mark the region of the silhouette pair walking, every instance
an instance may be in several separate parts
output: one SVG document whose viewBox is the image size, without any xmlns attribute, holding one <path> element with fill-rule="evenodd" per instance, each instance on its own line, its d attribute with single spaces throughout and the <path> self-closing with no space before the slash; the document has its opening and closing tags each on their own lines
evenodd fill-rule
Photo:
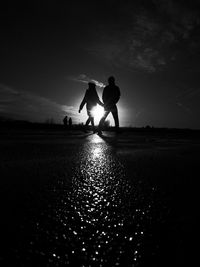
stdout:
<svg viewBox="0 0 200 267">
<path fill-rule="evenodd" d="M 104 88 L 102 96 L 103 104 L 100 100 L 97 93 L 95 84 L 90 82 L 88 84 L 89 88 L 87 89 L 84 97 L 80 105 L 79 112 L 80 113 L 86 103 L 87 115 L 88 113 L 88 118 L 85 124 L 85 127 L 87 127 L 91 121 L 93 131 L 95 134 L 94 116 L 92 112 L 92 111 L 97 104 L 98 104 L 104 107 L 104 114 L 102 118 L 100 120 L 98 126 L 98 134 L 102 135 L 102 131 L 104 123 L 106 119 L 110 112 L 111 112 L 114 119 L 115 125 L 115 130 L 118 131 L 119 127 L 119 121 L 117 105 L 116 105 L 119 100 L 121 95 L 119 87 L 115 84 L 115 78 L 112 76 L 108 78 L 108 85 Z"/>
</svg>

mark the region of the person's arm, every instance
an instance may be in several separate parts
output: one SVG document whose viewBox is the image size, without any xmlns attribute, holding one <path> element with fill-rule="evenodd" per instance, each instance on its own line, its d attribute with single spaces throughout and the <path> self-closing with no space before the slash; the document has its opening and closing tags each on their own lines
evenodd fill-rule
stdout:
<svg viewBox="0 0 200 267">
<path fill-rule="evenodd" d="M 104 105 L 100 100 L 98 94 L 96 92 L 96 99 L 98 104 L 103 107 Z"/>
<path fill-rule="evenodd" d="M 97 103 L 101 106 L 103 107 L 104 105 L 98 98 L 98 102 Z"/>
<path fill-rule="evenodd" d="M 106 96 L 107 92 L 106 94 L 107 87 L 108 86 L 104 87 L 104 89 L 102 94 L 102 98 L 104 105 L 106 102 Z"/>
<path fill-rule="evenodd" d="M 80 113 L 84 106 L 86 102 L 86 93 L 80 105 L 79 109 L 79 113 Z"/>
<path fill-rule="evenodd" d="M 115 89 L 115 91 L 114 91 L 112 99 L 111 98 L 111 103 L 116 104 L 119 100 L 121 95 L 120 90 L 118 86 L 116 86 Z"/>
</svg>

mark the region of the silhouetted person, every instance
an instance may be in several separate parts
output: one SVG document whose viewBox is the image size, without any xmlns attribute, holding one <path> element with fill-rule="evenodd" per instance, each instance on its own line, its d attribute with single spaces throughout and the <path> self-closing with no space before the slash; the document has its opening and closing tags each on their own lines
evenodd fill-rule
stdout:
<svg viewBox="0 0 200 267">
<path fill-rule="evenodd" d="M 67 127 L 68 123 L 68 116 L 65 116 L 63 120 L 64 126 Z"/>
<path fill-rule="evenodd" d="M 72 118 L 70 116 L 69 121 L 69 126 L 71 129 L 72 125 Z"/>
<path fill-rule="evenodd" d="M 96 85 L 93 83 L 89 82 L 88 84 L 89 88 L 87 89 L 84 97 L 80 105 L 79 112 L 79 114 L 86 103 L 87 115 L 88 113 L 88 118 L 85 124 L 85 127 L 87 127 L 91 121 L 93 132 L 95 132 L 94 121 L 94 117 L 92 113 L 92 109 L 98 104 L 102 106 L 103 106 L 103 104 L 99 99 L 96 89 Z"/>
<path fill-rule="evenodd" d="M 117 105 L 116 105 L 119 100 L 121 95 L 119 87 L 115 85 L 115 78 L 112 76 L 108 78 L 108 85 L 104 88 L 102 97 L 104 105 L 104 109 L 105 111 L 104 115 L 101 119 L 99 123 L 98 129 L 98 133 L 101 134 L 102 127 L 109 113 L 111 112 L 113 116 L 115 124 L 115 128 L 117 132 L 119 128 L 119 122 Z"/>
</svg>

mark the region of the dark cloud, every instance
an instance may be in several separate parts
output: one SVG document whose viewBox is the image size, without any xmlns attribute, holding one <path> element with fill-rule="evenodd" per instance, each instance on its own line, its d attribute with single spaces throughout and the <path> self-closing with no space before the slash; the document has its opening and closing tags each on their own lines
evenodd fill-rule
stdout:
<svg viewBox="0 0 200 267">
<path fill-rule="evenodd" d="M 175 97 L 179 98 L 177 99 L 183 99 L 183 98 L 185 99 L 195 97 L 199 97 L 200 95 L 200 88 L 190 88 L 188 89 L 183 91 Z"/>
<path fill-rule="evenodd" d="M 200 25 L 200 21 L 198 5 L 186 5 L 181 1 L 154 0 L 150 1 L 137 1 L 134 5 L 126 1 L 115 6 L 114 12 L 110 13 L 110 19 L 105 21 L 105 23 L 101 21 L 96 31 L 98 38 L 98 43 L 91 44 L 88 50 L 94 55 L 118 67 L 122 67 L 127 66 L 134 70 L 153 72 L 165 69 L 169 63 L 176 60 L 180 57 L 184 57 L 184 52 L 194 53 L 194 48 L 199 49 L 200 39 L 197 34 Z"/>
<path fill-rule="evenodd" d="M 115 0 L 88 1 L 68 1 L 64 4 L 56 3 L 53 1 L 49 1 L 45 5 L 41 3 L 32 3 L 25 6 L 28 12 L 24 12 L 20 6 L 16 8 L 18 4 L 10 8 L 9 15 L 7 13 L 7 22 L 13 21 L 12 35 L 21 36 L 34 35 L 32 41 L 38 38 L 49 38 L 52 44 L 55 41 L 51 40 L 52 33 L 56 36 L 63 36 L 60 41 L 65 43 L 69 47 L 69 43 L 73 48 L 75 43 L 83 47 L 93 55 L 107 63 L 119 67 L 127 67 L 133 70 L 149 72 L 159 71 L 167 68 L 168 64 L 184 56 L 184 53 L 194 53 L 199 49 L 200 43 L 200 5 L 198 0 L 189 1 L 175 0 L 142 0 L 128 1 Z M 10 28 L 4 27 L 6 33 L 10 31 Z M 6 40 L 9 38 L 6 34 Z"/>
<path fill-rule="evenodd" d="M 77 118 L 77 113 L 76 109 L 72 106 L 61 105 L 57 103 L 46 98 L 22 91 L 18 91 L 14 89 L 4 85 L 0 84 L 0 113 L 5 114 L 9 117 L 16 119 L 23 119 L 33 121 L 38 121 L 43 122 L 48 119 L 52 118 L 56 122 L 62 122 L 63 117 L 67 114 L 67 115 L 72 116 L 75 121 Z"/>
<path fill-rule="evenodd" d="M 193 115 L 193 111 L 188 107 L 184 104 L 180 102 L 178 102 L 176 103 L 178 107 L 182 109 L 183 111 L 192 115 Z"/>
<path fill-rule="evenodd" d="M 193 119 L 194 118 L 198 119 L 198 115 L 196 108 L 197 110 L 197 105 L 194 103 L 198 101 L 199 103 L 200 95 L 200 88 L 189 88 L 184 90 L 183 91 L 182 89 L 180 93 L 176 95 L 175 100 L 176 105 L 185 112 L 191 115 L 193 115 Z"/>
</svg>

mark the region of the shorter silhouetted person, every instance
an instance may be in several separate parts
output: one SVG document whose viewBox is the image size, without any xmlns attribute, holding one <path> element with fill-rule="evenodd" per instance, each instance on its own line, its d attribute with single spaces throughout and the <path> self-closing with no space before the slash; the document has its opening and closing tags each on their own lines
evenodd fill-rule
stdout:
<svg viewBox="0 0 200 267">
<path fill-rule="evenodd" d="M 118 131 L 119 127 L 119 122 L 117 105 L 116 105 L 119 100 L 121 95 L 119 87 L 115 84 L 115 78 L 112 76 L 108 78 L 108 85 L 104 88 L 102 97 L 104 105 L 104 111 L 105 109 L 104 115 L 101 119 L 99 123 L 98 129 L 98 133 L 101 134 L 102 134 L 102 128 L 106 119 L 110 112 L 112 113 L 114 119 L 115 125 L 115 130 Z"/>
<path fill-rule="evenodd" d="M 68 116 L 65 116 L 63 120 L 63 123 L 66 128 L 68 124 Z"/>
<path fill-rule="evenodd" d="M 72 126 L 72 118 L 70 116 L 69 121 L 69 128 L 73 127 Z"/>
<path fill-rule="evenodd" d="M 99 99 L 96 89 L 96 85 L 94 83 L 90 82 L 88 84 L 89 88 L 86 90 L 85 95 L 80 105 L 79 112 L 80 113 L 86 103 L 87 115 L 88 113 L 88 118 L 85 124 L 85 128 L 86 127 L 89 125 L 90 121 L 93 129 L 93 132 L 95 132 L 94 119 L 94 117 L 92 113 L 93 108 L 98 104 L 102 106 L 103 106 L 103 104 Z"/>
</svg>

